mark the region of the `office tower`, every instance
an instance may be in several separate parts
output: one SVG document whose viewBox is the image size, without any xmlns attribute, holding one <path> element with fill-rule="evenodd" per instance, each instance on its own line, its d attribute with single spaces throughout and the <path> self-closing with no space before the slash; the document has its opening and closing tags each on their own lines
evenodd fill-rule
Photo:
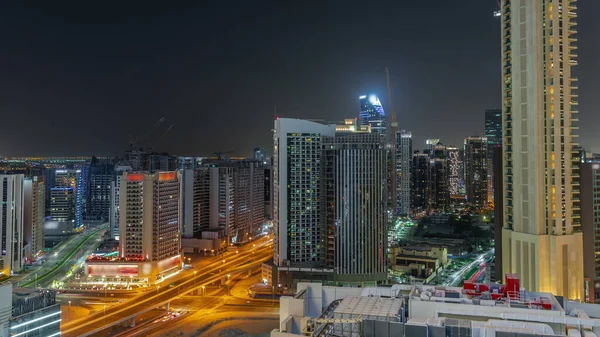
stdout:
<svg viewBox="0 0 600 337">
<path fill-rule="evenodd" d="M 182 171 L 182 212 L 183 236 L 187 238 L 202 238 L 202 232 L 210 229 L 210 191 L 211 187 L 210 180 L 210 168 L 203 167 L 195 169 L 187 169 Z"/>
<path fill-rule="evenodd" d="M 56 292 L 51 290 L 40 290 L 29 288 L 17 288 L 13 290 L 11 302 L 6 299 L 6 302 L 12 303 L 12 316 L 10 320 L 10 336 L 32 337 L 33 336 L 44 336 L 51 337 L 60 335 L 61 309 L 61 304 L 56 301 Z"/>
<path fill-rule="evenodd" d="M 224 236 L 229 238 L 235 234 L 235 190 L 234 173 L 232 167 L 212 167 L 210 171 L 210 182 L 211 186 L 210 193 L 210 228 L 220 229 L 224 231 Z"/>
<path fill-rule="evenodd" d="M 537 291 L 549 292 L 572 299 L 582 299 L 583 284 L 582 239 L 580 218 L 578 157 L 572 154 L 573 147 L 577 145 L 574 124 L 577 120 L 577 79 L 572 77 L 571 68 L 577 64 L 575 28 L 577 7 L 574 0 L 503 0 L 502 5 L 502 34 L 503 94 L 504 200 L 505 210 L 503 236 L 503 270 L 507 273 L 519 273 L 524 287 Z"/>
<path fill-rule="evenodd" d="M 581 225 L 583 233 L 583 247 L 584 277 L 589 283 L 585 289 L 589 289 L 582 300 L 589 302 L 600 303 L 600 258 L 597 258 L 600 254 L 600 191 L 598 188 L 600 185 L 600 160 L 590 160 L 580 164 L 581 180 Z"/>
<path fill-rule="evenodd" d="M 412 136 L 411 132 L 403 130 L 396 133 L 396 175 L 397 177 L 396 182 L 397 204 L 398 214 L 403 215 L 409 215 L 411 207 L 411 191 L 412 147 Z"/>
<path fill-rule="evenodd" d="M 24 180 L 24 239 L 27 244 L 26 248 L 25 257 L 30 260 L 34 260 L 43 249 L 45 245 L 44 222 L 46 208 L 45 205 L 45 193 L 46 189 L 42 176 L 34 176 Z"/>
<path fill-rule="evenodd" d="M 358 127 L 359 131 L 364 131 L 369 130 L 374 133 L 386 133 L 386 126 L 385 113 L 381 104 L 381 103 L 376 95 L 372 94 L 367 96 L 365 95 L 359 97 L 360 103 L 360 110 L 358 118 Z"/>
<path fill-rule="evenodd" d="M 438 157 L 429 159 L 429 186 L 430 184 L 429 190 L 430 192 L 428 209 L 443 212 L 448 209 L 450 202 L 450 195 L 448 185 L 449 181 L 448 168 L 448 160 L 444 157 Z"/>
<path fill-rule="evenodd" d="M 112 180 L 110 185 L 111 187 L 110 199 L 109 222 L 111 238 L 119 241 L 120 233 L 119 225 L 120 215 L 119 210 L 121 177 L 124 172 L 129 172 L 133 169 L 129 166 L 118 165 L 114 167 L 114 179 Z"/>
<path fill-rule="evenodd" d="M 0 177 L 2 196 L 2 205 L 0 209 L 0 241 L 1 251 L 0 270 L 3 274 L 8 276 L 21 271 L 23 266 L 23 262 L 24 208 L 24 174 L 1 174 Z"/>
<path fill-rule="evenodd" d="M 494 202 L 494 175 L 493 177 L 494 167 L 498 164 L 493 160 L 495 148 L 502 145 L 502 110 L 500 109 L 485 110 L 485 135 L 488 140 L 488 202 L 490 203 Z"/>
<path fill-rule="evenodd" d="M 416 213 L 425 212 L 429 210 L 430 183 L 429 154 L 415 151 L 412 157 L 412 172 L 411 201 L 412 205 L 411 207 L 412 211 Z"/>
<path fill-rule="evenodd" d="M 485 135 L 490 145 L 502 145 L 502 109 L 491 109 L 489 110 L 485 110 Z"/>
<path fill-rule="evenodd" d="M 89 170 L 88 206 L 88 210 L 86 218 L 90 220 L 105 221 L 109 221 L 111 205 L 111 185 L 115 179 L 114 165 L 108 162 L 102 162 L 93 157 Z"/>
<path fill-rule="evenodd" d="M 265 218 L 264 213 L 264 184 L 265 170 L 263 161 L 234 161 L 232 165 L 234 169 L 235 205 L 235 234 L 230 237 L 230 242 L 237 243 L 244 243 L 249 241 L 261 232 Z"/>
<path fill-rule="evenodd" d="M 438 144 L 442 144 L 440 143 L 440 139 L 426 139 L 426 150 L 428 150 L 431 156 L 432 153 L 433 155 L 434 149 Z"/>
<path fill-rule="evenodd" d="M 385 198 L 387 194 L 386 180 L 388 169 L 388 153 L 384 134 L 376 133 L 356 133 L 323 138 L 324 161 L 320 161 L 324 168 L 326 194 L 321 196 L 326 198 L 328 231 L 326 239 L 325 233 L 300 232 L 301 240 L 315 240 L 319 245 L 319 235 L 323 246 L 327 241 L 328 261 L 332 256 L 335 273 L 334 280 L 339 283 L 356 283 L 385 281 L 387 277 L 387 219 Z M 308 205 L 292 209 L 292 214 L 301 215 L 312 206 Z"/>
<path fill-rule="evenodd" d="M 326 223 L 324 182 L 322 177 L 326 174 L 321 163 L 323 148 L 323 137 L 334 137 L 336 129 L 335 125 L 325 125 L 315 122 L 303 120 L 283 118 L 278 118 L 274 124 L 273 181 L 274 239 L 274 260 L 275 268 L 274 277 L 280 273 L 291 272 L 290 268 L 306 267 L 322 268 L 327 266 L 327 246 L 324 244 L 328 238 L 328 228 Z M 292 284 L 291 280 L 284 280 L 283 284 Z"/>
<path fill-rule="evenodd" d="M 60 223 L 63 230 L 69 232 L 82 226 L 82 219 L 84 211 L 86 207 L 86 190 L 87 186 L 86 175 L 86 169 L 81 168 L 79 169 L 58 169 L 54 171 L 54 185 L 50 190 L 50 204 L 49 204 L 51 220 Z"/>
<path fill-rule="evenodd" d="M 273 185 L 272 183 L 273 179 L 273 171 L 272 164 L 270 163 L 265 165 L 264 174 L 264 181 L 263 185 L 264 189 L 264 203 L 265 219 L 272 220 L 273 218 L 273 201 L 272 203 Z"/>
<path fill-rule="evenodd" d="M 266 161 L 267 157 L 265 149 L 261 148 L 255 148 L 253 152 L 253 159 L 257 161 L 264 162 Z"/>
<path fill-rule="evenodd" d="M 122 258 L 127 258 L 148 261 L 159 261 L 180 255 L 180 241 L 181 237 L 179 224 L 180 194 L 180 175 L 176 172 L 159 172 L 155 173 L 139 172 L 126 172 L 121 176 L 120 191 L 120 232 L 119 251 Z"/>
<path fill-rule="evenodd" d="M 447 149 L 448 173 L 448 182 L 449 186 L 448 187 L 450 195 L 455 195 L 459 194 L 459 179 L 460 175 L 459 172 L 460 168 L 459 155 L 459 149 L 453 146 L 449 146 Z"/>
<path fill-rule="evenodd" d="M 465 185 L 467 202 L 477 208 L 482 209 L 488 207 L 488 149 L 487 138 L 482 136 L 472 136 L 466 138 L 464 142 L 464 155 L 465 177 Z"/>
<path fill-rule="evenodd" d="M 504 245 L 502 243 L 502 229 L 504 222 L 504 205 L 501 200 L 504 200 L 503 176 L 502 178 L 503 156 L 502 145 L 494 147 L 492 151 L 493 155 L 492 159 L 495 164 L 493 169 L 494 185 L 494 200 L 499 201 L 494 203 L 494 226 L 495 254 L 495 259 L 494 263 L 496 280 L 500 280 L 505 274 L 503 270 L 503 253 L 502 253 Z"/>
</svg>

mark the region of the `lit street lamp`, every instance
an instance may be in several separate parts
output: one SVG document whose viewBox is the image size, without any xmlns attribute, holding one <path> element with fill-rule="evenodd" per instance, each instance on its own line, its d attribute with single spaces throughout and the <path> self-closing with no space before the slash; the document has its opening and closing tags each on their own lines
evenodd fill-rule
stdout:
<svg viewBox="0 0 600 337">
<path fill-rule="evenodd" d="M 71 307 L 71 300 L 68 301 L 69 307 Z"/>
<path fill-rule="evenodd" d="M 160 285 L 157 285 L 157 289 L 156 287 L 157 291 L 157 296 L 159 292 Z"/>
<path fill-rule="evenodd" d="M 227 275 L 227 295 L 230 295 L 229 283 L 230 277 L 232 275 L 228 274 Z"/>
<path fill-rule="evenodd" d="M 202 293 L 204 297 L 205 295 L 205 286 L 202 286 L 202 288 L 203 292 Z"/>
<path fill-rule="evenodd" d="M 106 314 L 106 304 L 104 304 L 104 317 Z"/>
</svg>

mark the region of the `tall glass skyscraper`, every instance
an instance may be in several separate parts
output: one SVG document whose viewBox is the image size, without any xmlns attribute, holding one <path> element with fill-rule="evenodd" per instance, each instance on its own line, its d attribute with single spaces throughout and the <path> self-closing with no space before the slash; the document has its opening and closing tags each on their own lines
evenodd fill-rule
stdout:
<svg viewBox="0 0 600 337">
<path fill-rule="evenodd" d="M 501 109 L 491 109 L 485 111 L 485 135 L 488 140 L 488 144 L 493 145 L 502 145 L 502 113 Z"/>
<path fill-rule="evenodd" d="M 370 127 L 372 133 L 386 133 L 386 128 L 385 113 L 383 109 L 380 101 L 376 95 L 372 94 L 370 95 L 364 95 L 359 97 L 360 101 L 360 112 L 358 118 L 358 123 L 359 131 Z"/>
</svg>

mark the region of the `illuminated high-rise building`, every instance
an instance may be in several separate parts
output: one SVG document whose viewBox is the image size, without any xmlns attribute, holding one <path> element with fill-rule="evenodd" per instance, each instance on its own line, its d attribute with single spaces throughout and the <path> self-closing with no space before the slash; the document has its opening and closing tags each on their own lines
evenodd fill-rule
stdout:
<svg viewBox="0 0 600 337">
<path fill-rule="evenodd" d="M 83 168 L 77 169 L 58 169 L 54 171 L 53 180 L 53 185 L 50 189 L 50 195 L 49 214 L 52 221 L 59 223 L 63 230 L 69 232 L 82 226 L 83 222 L 83 215 L 86 209 L 87 191 L 87 169 Z"/>
<path fill-rule="evenodd" d="M 485 111 L 485 135 L 488 141 L 488 202 L 494 202 L 494 167 L 499 164 L 494 158 L 494 153 L 497 151 L 501 151 L 502 141 L 502 109 L 491 109 Z"/>
<path fill-rule="evenodd" d="M 358 129 L 361 130 L 370 129 L 374 133 L 386 133 L 386 119 L 384 110 L 378 97 L 374 94 L 359 96 L 360 102 L 360 110 L 358 118 Z"/>
<path fill-rule="evenodd" d="M 125 172 L 120 178 L 120 228 L 119 253 L 122 258 L 137 259 L 147 261 L 160 261 L 180 255 L 180 243 L 181 237 L 179 224 L 180 196 L 180 176 L 178 172 L 166 172 L 149 173 L 143 172 Z"/>
<path fill-rule="evenodd" d="M 455 195 L 459 194 L 459 178 L 460 176 L 459 171 L 460 167 L 459 158 L 459 148 L 452 146 L 448 146 L 447 149 L 448 173 L 448 187 L 450 195 Z"/>
<path fill-rule="evenodd" d="M 503 0 L 501 12 L 502 28 L 502 63 L 503 133 L 504 217 L 502 259 L 504 273 L 519 273 L 523 287 L 536 291 L 549 292 L 572 299 L 583 299 L 583 249 L 580 218 L 580 182 L 578 165 L 579 157 L 574 148 L 577 144 L 576 138 L 577 106 L 577 79 L 572 76 L 572 67 L 577 64 L 576 25 L 577 9 L 575 0 Z"/>
<path fill-rule="evenodd" d="M 327 236 L 327 229 L 325 211 L 325 192 L 322 185 L 325 172 L 321 163 L 323 150 L 323 137 L 335 137 L 336 125 L 326 125 L 305 120 L 280 118 L 275 121 L 274 133 L 273 174 L 274 239 L 274 262 L 280 271 L 285 271 L 289 268 L 306 267 L 323 268 L 327 266 L 327 247 L 324 243 Z"/>
<path fill-rule="evenodd" d="M 396 172 L 397 213 L 401 215 L 406 215 L 410 214 L 411 204 L 411 186 L 412 154 L 412 136 L 411 132 L 403 130 L 396 133 L 396 167 L 395 174 Z"/>
<path fill-rule="evenodd" d="M 412 156 L 412 167 L 411 178 L 412 182 L 411 187 L 411 209 L 416 213 L 428 211 L 430 202 L 429 203 L 430 193 L 430 173 L 431 173 L 429 164 L 430 158 L 428 153 L 424 153 L 417 151 L 415 151 Z"/>
<path fill-rule="evenodd" d="M 1 203 L 0 212 L 0 272 L 6 276 L 22 271 L 23 263 L 24 209 L 24 174 L 0 174 L 0 181 Z"/>
<path fill-rule="evenodd" d="M 45 185 L 42 176 L 34 176 L 24 180 L 24 239 L 27 243 L 25 255 L 26 259 L 35 259 L 39 253 L 43 251 L 45 244 L 44 224 L 45 212 Z"/>
<path fill-rule="evenodd" d="M 115 179 L 114 165 L 106 161 L 100 161 L 93 157 L 89 170 L 89 184 L 87 200 L 88 201 L 86 218 L 92 220 L 108 221 L 110 217 L 111 201 L 111 185 Z"/>
<path fill-rule="evenodd" d="M 466 195 L 468 203 L 480 209 L 487 207 L 488 203 L 488 149 L 487 138 L 483 136 L 472 136 L 466 138 L 464 142 L 464 170 Z"/>
</svg>

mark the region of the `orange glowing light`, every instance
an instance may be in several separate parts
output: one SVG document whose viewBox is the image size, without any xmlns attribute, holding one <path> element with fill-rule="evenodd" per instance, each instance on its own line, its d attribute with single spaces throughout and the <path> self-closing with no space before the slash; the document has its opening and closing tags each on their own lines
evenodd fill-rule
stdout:
<svg viewBox="0 0 600 337">
<path fill-rule="evenodd" d="M 127 177 L 128 181 L 143 181 L 144 177 L 144 175 L 139 173 L 134 173 L 132 174 L 127 174 L 129 175 Z"/>
<path fill-rule="evenodd" d="M 175 172 L 165 172 L 163 173 L 159 173 L 159 181 L 166 181 L 175 180 Z"/>
</svg>

